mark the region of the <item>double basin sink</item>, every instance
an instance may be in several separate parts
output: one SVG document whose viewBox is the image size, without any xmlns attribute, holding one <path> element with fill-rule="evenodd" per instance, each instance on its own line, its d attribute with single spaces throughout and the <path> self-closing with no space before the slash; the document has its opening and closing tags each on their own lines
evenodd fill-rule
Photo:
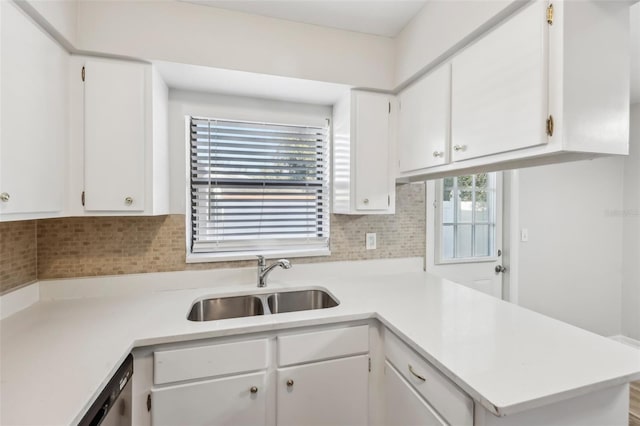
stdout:
<svg viewBox="0 0 640 426">
<path fill-rule="evenodd" d="M 206 321 L 271 314 L 329 308 L 338 306 L 338 302 L 328 293 L 322 290 L 312 289 L 310 290 L 290 291 L 250 295 L 210 298 L 197 301 L 193 304 L 187 318 L 191 321 Z"/>
</svg>

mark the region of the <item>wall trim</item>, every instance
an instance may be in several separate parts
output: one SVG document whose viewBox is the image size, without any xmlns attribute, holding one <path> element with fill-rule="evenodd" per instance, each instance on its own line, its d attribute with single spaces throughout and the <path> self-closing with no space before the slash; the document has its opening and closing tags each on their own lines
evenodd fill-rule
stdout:
<svg viewBox="0 0 640 426">
<path fill-rule="evenodd" d="M 634 348 L 640 350 L 640 341 L 623 335 L 613 335 L 615 336 L 610 336 L 609 338 L 618 342 Z"/>
<path fill-rule="evenodd" d="M 9 292 L 3 295 L 0 295 L 0 320 L 4 319 L 18 312 L 27 308 L 36 303 L 40 300 L 40 285 L 37 281 Z"/>
<path fill-rule="evenodd" d="M 256 267 L 225 268 L 147 273 L 46 280 L 40 280 L 40 300 L 74 299 L 88 297 L 126 296 L 143 294 L 151 292 L 199 288 L 216 288 L 234 286 L 252 287 L 256 285 Z M 423 256 L 409 258 L 322 262 L 297 264 L 292 260 L 293 268 L 285 271 L 277 267 L 270 275 L 270 281 L 274 283 L 285 281 L 303 283 L 310 280 L 328 280 L 334 277 L 362 276 L 381 275 L 401 272 L 422 272 Z"/>
</svg>

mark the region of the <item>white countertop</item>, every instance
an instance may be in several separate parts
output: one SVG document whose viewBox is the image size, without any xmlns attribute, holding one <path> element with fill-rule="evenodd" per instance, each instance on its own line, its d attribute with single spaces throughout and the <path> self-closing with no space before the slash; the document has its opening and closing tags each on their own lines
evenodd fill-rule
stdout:
<svg viewBox="0 0 640 426">
<path fill-rule="evenodd" d="M 170 342 L 371 318 L 376 318 L 396 333 L 472 397 L 496 415 L 507 415 L 640 378 L 640 352 L 608 339 L 425 273 L 414 273 L 308 280 L 291 283 L 275 280 L 263 291 L 268 292 L 281 288 L 324 287 L 340 301 L 340 306 L 328 309 L 196 323 L 185 320 L 193 300 L 207 295 L 257 292 L 254 282 L 232 286 L 173 290 L 61 300 L 42 301 L 0 321 L 0 423 L 4 425 L 25 424 L 75 424 L 132 348 Z"/>
</svg>

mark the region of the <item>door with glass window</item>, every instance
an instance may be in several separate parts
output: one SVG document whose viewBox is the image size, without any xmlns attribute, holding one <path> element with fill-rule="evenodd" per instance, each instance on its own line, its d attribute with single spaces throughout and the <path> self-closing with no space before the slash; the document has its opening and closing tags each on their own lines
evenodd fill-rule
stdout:
<svg viewBox="0 0 640 426">
<path fill-rule="evenodd" d="M 446 178 L 427 182 L 427 271 L 434 274 L 499 298 L 503 297 L 503 276 L 505 269 L 502 263 L 502 173 L 496 172 Z"/>
</svg>

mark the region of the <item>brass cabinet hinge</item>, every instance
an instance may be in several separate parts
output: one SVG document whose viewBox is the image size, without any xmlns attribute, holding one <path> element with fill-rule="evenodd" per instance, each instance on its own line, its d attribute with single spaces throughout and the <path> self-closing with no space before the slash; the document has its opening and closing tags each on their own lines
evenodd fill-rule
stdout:
<svg viewBox="0 0 640 426">
<path fill-rule="evenodd" d="M 83 65 L 81 72 L 81 78 L 84 83 L 85 80 L 85 68 Z"/>
<path fill-rule="evenodd" d="M 371 358 L 368 358 L 368 371 L 371 372 Z"/>
<path fill-rule="evenodd" d="M 554 122 L 553 117 L 551 114 L 546 121 L 546 131 L 548 136 L 553 136 L 554 128 Z"/>
<path fill-rule="evenodd" d="M 389 101 L 388 106 L 388 112 L 390 115 L 391 111 L 391 104 Z"/>
<path fill-rule="evenodd" d="M 82 191 L 81 196 L 81 202 L 82 206 L 85 206 L 85 191 Z"/>
<path fill-rule="evenodd" d="M 554 14 L 554 9 L 553 4 L 549 4 L 549 6 L 547 7 L 546 14 L 547 22 L 550 26 L 551 25 L 553 24 Z"/>
</svg>

